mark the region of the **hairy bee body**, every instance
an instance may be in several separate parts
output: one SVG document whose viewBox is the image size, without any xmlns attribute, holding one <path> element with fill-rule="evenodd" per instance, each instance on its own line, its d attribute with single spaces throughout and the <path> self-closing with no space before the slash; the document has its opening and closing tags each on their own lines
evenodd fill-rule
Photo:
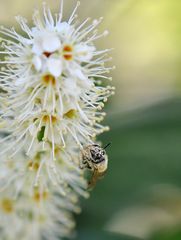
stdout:
<svg viewBox="0 0 181 240">
<path fill-rule="evenodd" d="M 108 160 L 105 149 L 101 148 L 98 144 L 92 144 L 94 145 L 89 145 L 85 147 L 82 151 L 82 157 L 81 168 L 87 168 L 93 171 L 92 177 L 89 183 L 89 188 L 91 188 L 96 184 L 97 180 L 101 178 L 105 173 L 108 167 Z"/>
</svg>

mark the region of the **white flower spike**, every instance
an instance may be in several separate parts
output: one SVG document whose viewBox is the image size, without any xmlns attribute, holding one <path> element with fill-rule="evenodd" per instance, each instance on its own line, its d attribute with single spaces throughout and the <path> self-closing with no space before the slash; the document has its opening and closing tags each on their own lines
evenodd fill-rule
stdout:
<svg viewBox="0 0 181 240">
<path fill-rule="evenodd" d="M 103 18 L 90 22 L 89 17 L 78 26 L 76 12 L 80 3 L 78 1 L 70 17 L 66 22 L 63 18 L 63 2 L 62 0 L 59 13 L 54 16 L 44 2 L 43 7 L 43 18 L 37 9 L 33 16 L 34 27 L 29 27 L 26 19 L 19 16 L 16 18 L 24 34 L 19 34 L 15 30 L 1 27 L 1 55 L 5 57 L 0 62 L 2 66 L 0 73 L 0 88 L 2 89 L 0 97 L 0 129 L 1 133 L 0 146 L 0 220 L 0 232 L 2 240 L 25 239 L 47 239 L 57 240 L 61 237 L 69 236 L 74 225 L 72 212 L 80 212 L 77 202 L 80 196 L 88 197 L 87 186 L 87 181 L 84 177 L 84 169 L 80 169 L 81 153 L 84 146 L 95 143 L 97 135 L 109 129 L 99 123 L 104 119 L 105 113 L 101 111 L 106 101 L 114 92 L 114 88 L 110 86 L 100 86 L 104 80 L 112 80 L 107 75 L 112 68 L 104 65 L 111 60 L 107 55 L 110 50 L 97 50 L 95 43 L 96 40 L 107 35 L 107 30 L 102 34 L 98 34 L 97 27 Z M 9 224 L 14 227 L 9 231 Z"/>
</svg>

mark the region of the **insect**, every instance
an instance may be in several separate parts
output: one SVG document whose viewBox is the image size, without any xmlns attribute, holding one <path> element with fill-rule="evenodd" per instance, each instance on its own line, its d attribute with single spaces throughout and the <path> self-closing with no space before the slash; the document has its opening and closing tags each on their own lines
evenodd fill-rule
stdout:
<svg viewBox="0 0 181 240">
<path fill-rule="evenodd" d="M 105 149 L 111 144 L 109 143 L 103 148 L 102 148 L 97 144 L 89 145 L 85 147 L 82 151 L 82 157 L 81 168 L 87 168 L 91 170 L 92 170 L 93 173 L 91 179 L 89 183 L 89 188 L 90 188 L 94 187 L 98 179 L 100 179 L 105 173 L 108 167 L 108 160 Z"/>
</svg>

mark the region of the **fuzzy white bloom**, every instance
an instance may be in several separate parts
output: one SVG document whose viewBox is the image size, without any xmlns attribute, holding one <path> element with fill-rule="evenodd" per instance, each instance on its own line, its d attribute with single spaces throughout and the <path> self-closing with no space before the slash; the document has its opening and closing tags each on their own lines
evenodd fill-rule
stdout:
<svg viewBox="0 0 181 240">
<path fill-rule="evenodd" d="M 97 135 L 108 129 L 100 124 L 106 114 L 101 111 L 108 97 L 113 94 L 114 88 L 110 86 L 105 87 L 101 86 L 102 80 L 112 80 L 105 75 L 112 69 L 105 66 L 105 62 L 111 60 L 107 55 L 108 50 L 97 50 L 93 41 L 107 35 L 107 30 L 102 34 L 98 34 L 97 27 L 103 19 L 101 18 L 90 23 L 89 18 L 80 24 L 75 19 L 79 1 L 67 22 L 63 20 L 63 0 L 59 12 L 54 17 L 45 3 L 43 7 L 43 18 L 37 10 L 33 16 L 34 27 L 29 27 L 26 20 L 20 16 L 16 18 L 24 34 L 20 35 L 13 29 L 1 28 L 1 54 L 5 55 L 4 59 L 0 62 L 3 66 L 0 72 L 0 86 L 2 90 L 0 98 L 0 128 L 4 136 L 0 141 L 0 189 L 1 193 L 0 198 L 0 220 L 2 215 L 5 220 L 0 223 L 0 231 L 2 228 L 2 239 L 13 239 L 14 235 L 18 239 L 56 239 L 60 236 L 67 236 L 73 225 L 71 212 L 79 209 L 75 203 L 80 195 L 88 197 L 86 180 L 84 178 L 84 170 L 80 169 L 80 158 L 83 147 L 94 143 Z M 39 211 L 32 199 L 38 197 L 38 202 L 45 202 L 45 207 Z M 9 234 L 7 226 L 7 222 L 17 222 L 17 227 Z M 31 219 L 25 219 L 19 212 L 31 212 Z M 3 212 L 12 212 L 11 216 L 5 217 Z M 52 196 L 44 201 L 41 196 Z M 43 215 L 43 223 L 37 223 Z M 25 200 L 26 206 L 21 205 Z"/>
<path fill-rule="evenodd" d="M 27 182 L 25 186 L 18 196 L 15 197 L 13 194 L 13 188 L 17 189 L 18 187 L 16 180 L 11 187 L 11 191 L 6 191 L 1 194 L 0 199 L 0 213 L 1 219 L 0 223 L 1 237 L 2 240 L 11 240 L 18 239 L 22 240 L 37 239 L 43 239 L 50 240 L 48 239 L 57 240 L 61 237 L 70 236 L 75 225 L 71 212 L 78 213 L 80 212 L 80 208 L 77 205 L 78 198 L 73 192 L 67 193 L 66 197 L 59 192 L 55 189 L 51 189 L 51 192 L 41 186 L 33 189 L 31 196 L 27 189 L 30 187 Z"/>
<path fill-rule="evenodd" d="M 61 152 L 61 149 L 56 149 L 57 165 L 58 172 L 47 172 L 47 171 L 42 162 L 51 160 L 49 151 L 40 152 L 30 159 L 22 153 L 18 154 L 15 159 L 7 157 L 5 160 L 0 162 L 0 220 L 0 231 L 2 240 L 11 240 L 18 239 L 22 240 L 35 239 L 53 239 L 57 240 L 61 237 L 69 236 L 73 233 L 73 229 L 75 225 L 72 213 L 80 213 L 80 208 L 78 205 L 78 196 L 80 195 L 86 198 L 90 195 L 86 192 L 87 184 L 83 176 L 83 173 L 78 166 L 79 157 L 79 153 L 76 149 L 76 146 L 72 144 L 68 151 Z M 9 226 L 14 226 L 9 232 Z M 50 184 L 49 177 L 54 184 Z"/>
</svg>

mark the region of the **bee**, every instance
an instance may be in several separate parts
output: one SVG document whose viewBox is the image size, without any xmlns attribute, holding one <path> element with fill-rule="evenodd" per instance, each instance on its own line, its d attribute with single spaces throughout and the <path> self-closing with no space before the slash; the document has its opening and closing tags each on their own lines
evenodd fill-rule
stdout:
<svg viewBox="0 0 181 240">
<path fill-rule="evenodd" d="M 90 169 L 93 173 L 88 187 L 91 188 L 95 186 L 98 179 L 99 179 L 104 176 L 105 173 L 108 167 L 108 157 L 107 157 L 105 149 L 111 144 L 109 143 L 103 148 L 101 148 L 98 144 L 94 144 L 86 146 L 82 151 L 82 159 L 81 166 L 79 166 L 83 169 L 84 168 Z"/>
</svg>

